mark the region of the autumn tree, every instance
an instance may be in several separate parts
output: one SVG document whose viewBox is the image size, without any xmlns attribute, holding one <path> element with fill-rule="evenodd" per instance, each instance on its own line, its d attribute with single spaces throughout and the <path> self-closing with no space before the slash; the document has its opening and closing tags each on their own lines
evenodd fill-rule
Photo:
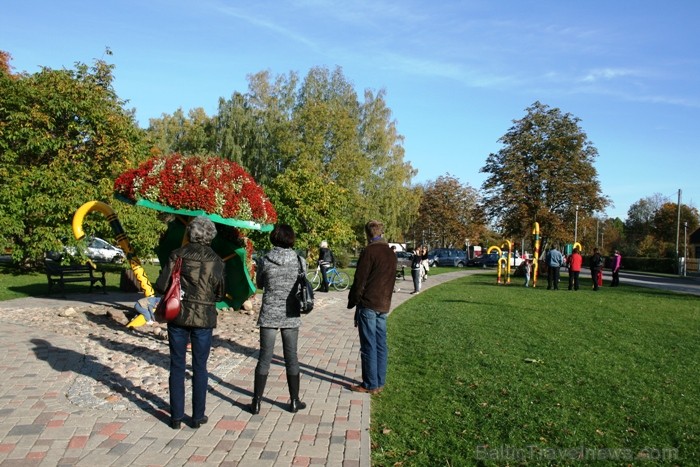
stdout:
<svg viewBox="0 0 700 467">
<path fill-rule="evenodd" d="M 653 220 L 656 213 L 667 200 L 665 197 L 658 193 L 651 196 L 643 198 L 632 204 L 628 210 L 625 225 L 628 237 L 634 241 L 644 237 L 652 233 L 653 229 Z"/>
<path fill-rule="evenodd" d="M 485 231 L 477 209 L 479 198 L 477 191 L 467 184 L 463 185 L 458 179 L 447 174 L 425 184 L 424 190 L 419 209 L 418 217 L 413 227 L 414 235 L 416 242 L 426 244 L 432 247 L 443 247 L 464 248 L 466 239 L 472 244 L 478 244 Z"/>
<path fill-rule="evenodd" d="M 72 70 L 43 68 L 36 74 L 12 74 L 7 63 L 0 65 L 0 246 L 12 249 L 13 260 L 25 268 L 40 264 L 46 251 L 58 249 L 67 240 L 72 238 L 71 223 L 74 212 L 85 202 L 95 200 L 111 202 L 114 178 L 124 170 L 134 166 L 148 153 L 143 134 L 136 124 L 133 113 L 124 109 L 124 102 L 118 98 L 112 86 L 112 66 L 98 59 L 92 67 L 78 62 Z M 129 206 L 114 207 L 130 222 L 136 222 L 142 237 L 134 230 L 137 245 L 145 245 L 150 237 L 155 237 L 155 216 L 128 212 Z M 105 219 L 89 215 L 84 231 L 109 238 L 110 228 Z"/>
<path fill-rule="evenodd" d="M 696 208 L 681 203 L 679 225 L 679 217 L 678 204 L 670 201 L 659 193 L 643 198 L 632 204 L 629 209 L 624 227 L 626 241 L 622 248 L 624 253 L 629 256 L 639 256 L 657 258 L 668 257 L 673 258 L 676 254 L 676 242 L 685 222 L 688 222 L 688 231 L 693 232 L 700 223 L 698 212 Z"/>
<path fill-rule="evenodd" d="M 662 253 L 662 248 L 659 248 L 658 241 L 655 237 L 653 221 L 656 213 L 667 200 L 665 197 L 658 193 L 651 196 L 643 198 L 632 204 L 628 210 L 626 220 L 624 226 L 626 242 L 622 249 L 624 253 L 629 256 L 635 256 L 660 257 Z"/>
<path fill-rule="evenodd" d="M 699 221 L 698 210 L 681 203 L 679 212 L 677 203 L 665 202 L 654 214 L 653 222 L 654 236 L 660 242 L 667 243 L 667 249 L 673 252 L 670 256 L 674 256 L 676 243 L 679 235 L 679 231 L 683 229 L 686 221 L 688 225 L 688 231 L 692 232 L 698 227 Z"/>
<path fill-rule="evenodd" d="M 579 125 L 580 119 L 537 101 L 526 110 L 525 117 L 514 121 L 514 125 L 498 141 L 503 144 L 503 149 L 489 155 L 481 172 L 489 174 L 483 185 L 483 208 L 489 219 L 505 236 L 525 237 L 531 234 L 533 222 L 539 222 L 543 235 L 555 241 L 572 241 L 577 205 L 579 219 L 603 210 L 610 202 L 602 195 L 594 163 L 598 152 Z"/>
</svg>

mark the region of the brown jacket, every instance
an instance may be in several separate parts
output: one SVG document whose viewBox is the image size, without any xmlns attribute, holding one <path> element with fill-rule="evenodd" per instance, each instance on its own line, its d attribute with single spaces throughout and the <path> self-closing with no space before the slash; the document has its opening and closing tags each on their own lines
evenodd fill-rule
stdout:
<svg viewBox="0 0 700 467">
<path fill-rule="evenodd" d="M 359 306 L 379 312 L 387 313 L 390 311 L 392 294 L 394 288 L 396 275 L 397 257 L 386 241 L 381 239 L 369 244 L 362 252 L 359 257 L 353 283 L 348 296 L 348 308 Z"/>
<path fill-rule="evenodd" d="M 217 324 L 217 317 L 216 302 L 223 299 L 225 279 L 224 264 L 220 257 L 208 246 L 195 243 L 190 243 L 174 251 L 169 255 L 169 261 L 162 271 L 154 287 L 158 292 L 163 293 L 168 285 L 170 274 L 177 257 L 182 257 L 181 276 L 181 287 L 184 294 L 182 301 L 181 313 L 171 323 L 185 327 L 208 328 L 215 328 Z"/>
</svg>

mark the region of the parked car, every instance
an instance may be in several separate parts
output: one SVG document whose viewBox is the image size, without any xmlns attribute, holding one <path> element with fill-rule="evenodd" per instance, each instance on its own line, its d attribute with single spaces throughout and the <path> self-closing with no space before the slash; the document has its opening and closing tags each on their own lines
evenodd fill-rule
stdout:
<svg viewBox="0 0 700 467">
<path fill-rule="evenodd" d="M 467 258 L 466 253 L 464 250 L 449 248 L 439 248 L 431 250 L 428 254 L 429 267 L 442 266 L 449 266 L 464 267 L 467 263 Z"/>
<path fill-rule="evenodd" d="M 483 255 L 473 258 L 467 262 L 466 266 L 473 267 L 497 267 L 498 265 L 499 256 L 498 253 L 492 253 Z"/>
<path fill-rule="evenodd" d="M 413 257 L 413 253 L 408 252 L 404 251 L 396 251 L 397 261 L 397 268 L 402 266 L 406 267 L 410 269 L 412 264 Z"/>
<path fill-rule="evenodd" d="M 98 262 L 121 263 L 125 260 L 126 256 L 123 250 L 98 237 L 89 237 L 86 241 L 86 246 L 83 252 L 83 254 L 93 261 Z M 77 251 L 74 247 L 65 246 L 64 250 L 67 254 L 76 255 Z"/>
</svg>

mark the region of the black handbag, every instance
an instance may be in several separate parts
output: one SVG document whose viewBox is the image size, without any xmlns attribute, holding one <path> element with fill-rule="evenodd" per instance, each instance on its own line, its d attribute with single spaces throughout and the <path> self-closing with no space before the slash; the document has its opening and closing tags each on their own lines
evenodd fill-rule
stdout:
<svg viewBox="0 0 700 467">
<path fill-rule="evenodd" d="M 302 262 L 300 257 L 298 256 L 299 267 L 298 276 L 295 286 L 294 294 L 299 312 L 301 314 L 308 314 L 313 310 L 314 304 L 314 296 L 313 287 L 304 273 Z"/>
</svg>

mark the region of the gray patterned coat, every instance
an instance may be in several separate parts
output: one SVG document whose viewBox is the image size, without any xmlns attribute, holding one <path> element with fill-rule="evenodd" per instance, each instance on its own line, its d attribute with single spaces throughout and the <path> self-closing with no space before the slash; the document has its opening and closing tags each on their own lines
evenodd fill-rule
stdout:
<svg viewBox="0 0 700 467">
<path fill-rule="evenodd" d="M 301 324 L 301 319 L 298 312 L 294 309 L 292 295 L 294 286 L 298 276 L 299 265 L 296 252 L 290 248 L 274 247 L 258 264 L 259 268 L 256 272 L 256 280 L 258 288 L 263 289 L 262 305 L 257 324 L 258 327 L 281 328 L 298 328 Z M 306 262 L 302 257 L 302 266 L 305 274 L 307 269 Z"/>
</svg>

